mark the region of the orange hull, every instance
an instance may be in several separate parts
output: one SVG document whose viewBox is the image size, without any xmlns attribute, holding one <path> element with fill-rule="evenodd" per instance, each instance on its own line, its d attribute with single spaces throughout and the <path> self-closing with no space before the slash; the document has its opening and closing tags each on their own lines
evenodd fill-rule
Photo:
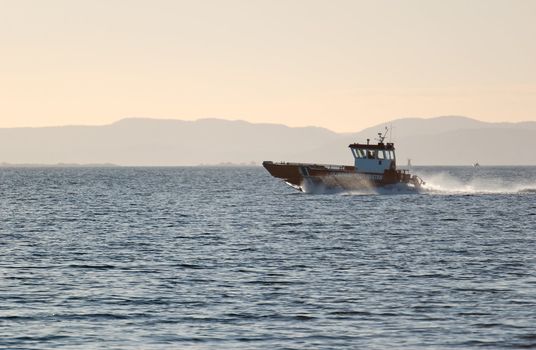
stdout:
<svg viewBox="0 0 536 350">
<path fill-rule="evenodd" d="M 337 188 L 351 190 L 355 190 L 379 187 L 400 183 L 404 183 L 420 187 L 421 183 L 420 179 L 414 176 L 413 177 L 403 171 L 397 170 L 387 170 L 382 174 L 377 174 L 357 173 L 354 166 L 334 165 L 325 165 L 302 163 L 276 163 L 269 161 L 264 161 L 263 165 L 271 175 L 281 179 L 293 187 L 303 191 L 306 181 L 323 185 L 330 188 Z"/>
</svg>

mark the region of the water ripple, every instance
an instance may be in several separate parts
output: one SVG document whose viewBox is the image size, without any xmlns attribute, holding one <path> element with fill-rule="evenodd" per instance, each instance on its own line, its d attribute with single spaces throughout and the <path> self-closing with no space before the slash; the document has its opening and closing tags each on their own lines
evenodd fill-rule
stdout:
<svg viewBox="0 0 536 350">
<path fill-rule="evenodd" d="M 423 168 L 415 170 L 433 187 L 422 192 L 347 193 L 306 195 L 295 192 L 257 168 L 100 168 L 0 169 L 0 348 L 27 349 L 57 348 L 74 349 L 108 348 L 119 349 L 351 349 L 536 348 L 536 253 L 534 189 L 536 168 L 482 167 L 477 173 L 471 168 Z"/>
</svg>

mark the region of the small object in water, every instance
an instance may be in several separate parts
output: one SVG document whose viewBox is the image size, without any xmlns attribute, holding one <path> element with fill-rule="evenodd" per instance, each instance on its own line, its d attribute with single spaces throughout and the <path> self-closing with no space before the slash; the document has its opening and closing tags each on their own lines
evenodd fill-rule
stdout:
<svg viewBox="0 0 536 350">
<path fill-rule="evenodd" d="M 477 162 L 472 165 L 475 167 L 480 167 L 480 164 Z"/>
<path fill-rule="evenodd" d="M 384 143 L 385 134 L 379 133 L 378 144 L 371 144 L 368 138 L 366 144 L 354 143 L 349 145 L 354 158 L 354 166 L 348 165 L 330 165 L 306 163 L 296 163 L 264 161 L 263 165 L 272 176 L 279 178 L 295 189 L 306 192 L 308 187 L 320 186 L 327 189 L 342 190 L 364 190 L 389 186 L 399 184 L 403 184 L 419 190 L 425 183 L 420 177 L 411 174 L 406 170 L 397 169 L 394 143 Z"/>
</svg>

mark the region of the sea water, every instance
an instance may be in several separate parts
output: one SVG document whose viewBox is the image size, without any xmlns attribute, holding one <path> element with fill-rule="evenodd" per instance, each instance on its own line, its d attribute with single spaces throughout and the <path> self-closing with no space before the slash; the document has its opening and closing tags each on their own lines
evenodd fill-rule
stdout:
<svg viewBox="0 0 536 350">
<path fill-rule="evenodd" d="M 375 193 L 303 194 L 292 189 L 259 168 L 0 168 L 0 349 L 357 349 L 536 348 L 536 167 L 429 167 L 412 169 L 428 183 L 420 193 L 397 190 Z"/>
</svg>

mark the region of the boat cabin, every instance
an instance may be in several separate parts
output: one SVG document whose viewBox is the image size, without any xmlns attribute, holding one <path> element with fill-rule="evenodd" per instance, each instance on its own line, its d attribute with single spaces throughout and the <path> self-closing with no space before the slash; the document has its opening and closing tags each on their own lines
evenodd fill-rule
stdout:
<svg viewBox="0 0 536 350">
<path fill-rule="evenodd" d="M 396 158 L 394 144 L 392 143 L 383 143 L 383 137 L 380 137 L 380 142 L 377 144 L 370 144 L 367 138 L 367 144 L 362 144 L 356 143 L 349 145 L 355 160 L 355 172 L 362 173 L 382 174 L 389 169 L 396 170 Z"/>
</svg>

